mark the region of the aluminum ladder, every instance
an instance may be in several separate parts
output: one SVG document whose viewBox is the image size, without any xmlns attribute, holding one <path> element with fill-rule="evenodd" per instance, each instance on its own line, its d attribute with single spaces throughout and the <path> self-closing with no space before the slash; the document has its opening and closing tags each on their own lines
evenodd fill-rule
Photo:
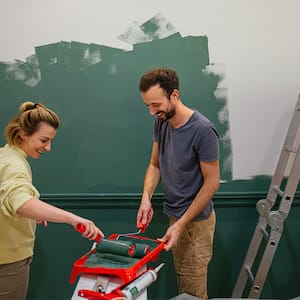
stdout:
<svg viewBox="0 0 300 300">
<path fill-rule="evenodd" d="M 247 298 L 259 299 L 261 293 L 275 253 L 283 231 L 284 226 L 284 222 L 288 215 L 291 208 L 300 177 L 300 151 L 298 131 L 300 126 L 300 93 L 297 102 L 287 133 L 268 192 L 266 199 L 262 199 L 257 202 L 256 207 L 259 214 L 259 218 L 242 267 L 240 272 L 232 294 L 232 298 L 242 298 L 247 283 L 249 283 L 250 292 Z M 267 241 L 259 263 L 256 262 L 258 266 L 256 271 L 256 275 L 253 274 L 252 269 L 262 242 L 263 238 Z M 273 209 L 275 204 L 278 209 Z M 288 180 L 283 181 L 284 177 Z"/>
</svg>

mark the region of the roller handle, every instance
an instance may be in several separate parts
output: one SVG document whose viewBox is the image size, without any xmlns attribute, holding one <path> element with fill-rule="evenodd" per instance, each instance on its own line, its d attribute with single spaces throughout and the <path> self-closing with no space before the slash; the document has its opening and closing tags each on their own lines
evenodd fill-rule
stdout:
<svg viewBox="0 0 300 300">
<path fill-rule="evenodd" d="M 146 230 L 148 226 L 148 224 L 139 223 L 138 226 L 139 231 L 142 233 L 144 233 Z"/>
<path fill-rule="evenodd" d="M 81 223 L 78 223 L 76 226 L 76 231 L 80 233 L 84 233 L 86 229 L 85 225 Z M 94 240 L 98 243 L 99 242 L 101 238 L 100 234 L 98 234 Z"/>
</svg>

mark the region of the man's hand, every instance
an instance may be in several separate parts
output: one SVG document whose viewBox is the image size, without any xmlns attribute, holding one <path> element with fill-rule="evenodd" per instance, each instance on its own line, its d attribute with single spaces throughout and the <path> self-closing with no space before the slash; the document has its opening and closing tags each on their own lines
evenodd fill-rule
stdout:
<svg viewBox="0 0 300 300">
<path fill-rule="evenodd" d="M 169 251 L 176 243 L 183 229 L 178 223 L 177 221 L 176 223 L 175 223 L 169 227 L 167 231 L 163 237 L 159 239 L 161 241 L 165 243 L 164 249 L 167 251 Z"/>
<path fill-rule="evenodd" d="M 152 220 L 154 213 L 153 207 L 152 206 L 151 201 L 142 201 L 139 209 L 137 215 L 137 227 L 141 224 L 148 225 Z"/>
</svg>

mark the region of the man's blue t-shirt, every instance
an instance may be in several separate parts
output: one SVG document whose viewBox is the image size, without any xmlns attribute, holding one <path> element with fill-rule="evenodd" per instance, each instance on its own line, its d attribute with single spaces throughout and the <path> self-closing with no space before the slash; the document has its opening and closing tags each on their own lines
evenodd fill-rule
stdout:
<svg viewBox="0 0 300 300">
<path fill-rule="evenodd" d="M 219 145 L 217 132 L 213 124 L 204 116 L 196 110 L 187 122 L 182 126 L 178 128 L 173 128 L 169 121 L 161 121 L 155 118 L 154 127 L 154 141 L 158 142 L 160 170 L 165 199 L 164 203 L 164 213 L 175 217 L 180 218 L 188 208 L 203 184 L 203 178 L 200 167 L 200 161 L 206 162 L 219 160 Z M 213 203 L 211 199 L 202 211 L 194 220 L 200 220 L 207 219 L 211 214 L 213 207 Z"/>
</svg>

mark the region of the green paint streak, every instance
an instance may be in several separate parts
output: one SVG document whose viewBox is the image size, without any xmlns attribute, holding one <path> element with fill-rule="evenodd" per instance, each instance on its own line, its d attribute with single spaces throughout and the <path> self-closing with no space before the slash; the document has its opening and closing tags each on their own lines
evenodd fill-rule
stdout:
<svg viewBox="0 0 300 300">
<path fill-rule="evenodd" d="M 153 36 L 154 36 L 157 31 L 158 31 L 159 27 L 157 23 L 155 22 L 153 21 L 155 20 L 151 20 L 147 22 L 142 26 L 143 31 L 147 34 L 149 34 Z"/>
</svg>

